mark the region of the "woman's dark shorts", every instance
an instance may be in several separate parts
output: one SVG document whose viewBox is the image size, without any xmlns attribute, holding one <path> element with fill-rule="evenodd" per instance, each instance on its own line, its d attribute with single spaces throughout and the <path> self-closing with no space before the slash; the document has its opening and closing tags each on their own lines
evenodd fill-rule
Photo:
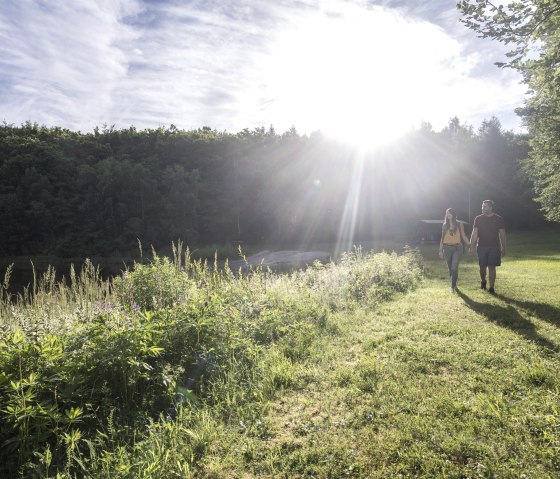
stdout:
<svg viewBox="0 0 560 479">
<path fill-rule="evenodd" d="M 480 267 L 491 266 L 501 266 L 501 256 L 500 247 L 496 246 L 477 246 L 477 254 Z"/>
</svg>

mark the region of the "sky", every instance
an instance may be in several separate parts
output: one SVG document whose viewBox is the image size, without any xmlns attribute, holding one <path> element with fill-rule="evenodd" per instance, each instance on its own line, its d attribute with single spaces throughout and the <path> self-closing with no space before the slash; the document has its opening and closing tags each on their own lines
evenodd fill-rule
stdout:
<svg viewBox="0 0 560 479">
<path fill-rule="evenodd" d="M 526 89 L 517 73 L 495 67 L 494 62 L 503 60 L 505 49 L 494 41 L 480 39 L 460 23 L 454 0 L 237 0 L 228 2 L 216 0 L 0 0 L 0 121 L 18 125 L 27 121 L 88 132 L 97 126 L 152 128 L 174 126 L 187 130 L 208 126 L 219 131 L 237 132 L 246 128 L 273 127 L 280 133 L 294 127 L 302 134 L 318 130 L 357 142 L 366 137 L 391 138 L 426 121 L 437 131 L 444 127 L 452 116 L 477 128 L 483 120 L 496 115 L 505 129 L 519 130 L 522 125 L 513 110 L 523 104 Z"/>
</svg>

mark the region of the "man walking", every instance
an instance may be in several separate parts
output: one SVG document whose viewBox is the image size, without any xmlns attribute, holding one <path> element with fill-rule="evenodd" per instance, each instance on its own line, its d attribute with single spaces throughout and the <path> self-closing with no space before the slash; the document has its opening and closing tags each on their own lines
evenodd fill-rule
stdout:
<svg viewBox="0 0 560 479">
<path fill-rule="evenodd" d="M 500 216 L 493 213 L 494 202 L 490 200 L 484 200 L 482 204 L 482 214 L 476 217 L 474 221 L 472 234 L 470 240 L 470 246 L 469 251 L 472 251 L 472 247 L 476 245 L 480 269 L 481 289 L 486 289 L 487 282 L 486 280 L 487 268 L 489 277 L 489 293 L 495 294 L 494 288 L 496 276 L 496 267 L 501 265 L 501 258 L 506 255 L 506 236 L 504 219 Z"/>
</svg>

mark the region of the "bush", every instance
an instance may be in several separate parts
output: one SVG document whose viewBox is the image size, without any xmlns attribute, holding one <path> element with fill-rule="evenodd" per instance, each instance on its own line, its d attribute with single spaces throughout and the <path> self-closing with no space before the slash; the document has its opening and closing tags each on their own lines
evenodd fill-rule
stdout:
<svg viewBox="0 0 560 479">
<path fill-rule="evenodd" d="M 379 302 L 387 300 L 396 293 L 403 293 L 415 287 L 421 278 L 423 271 L 422 261 L 419 251 L 412 249 L 407 249 L 403 255 L 370 252 L 366 254 L 359 248 L 355 248 L 353 252 L 344 253 L 338 263 L 331 262 L 327 265 L 316 263 L 305 271 L 298 274 L 297 278 L 301 288 L 308 289 L 320 303 L 330 305 L 331 310 L 347 309 L 365 305 L 373 306 Z"/>
<path fill-rule="evenodd" d="M 62 284 L 56 290 L 64 299 L 65 328 L 18 328 L 13 320 L 21 316 L 21 325 L 30 325 L 29 316 L 37 313 L 36 304 L 3 304 L 2 310 L 17 309 L 8 322 L 0 322 L 4 339 L 0 344 L 0 473 L 4 478 L 21 474 L 74 476 L 90 471 L 117 467 L 127 471 L 118 477 L 148 477 L 129 454 L 139 454 L 135 445 L 146 441 L 155 448 L 152 433 L 168 424 L 182 436 L 191 430 L 188 421 L 196 423 L 211 410 L 214 420 L 239 421 L 252 410 L 247 405 L 265 400 L 293 383 L 293 362 L 305 357 L 316 336 L 327 327 L 329 310 L 374 304 L 413 287 L 420 278 L 421 268 L 413 254 L 364 254 L 358 249 L 344 256 L 339 263 L 317 264 L 304 271 L 279 276 L 260 268 L 238 275 L 189 260 L 188 252 L 183 263 L 155 256 L 151 264 L 137 264 L 114 281 L 113 288 L 100 285 L 104 294 L 94 292 L 96 281 L 88 281 L 87 296 L 81 297 L 73 284 L 74 296 L 67 294 Z M 193 440 L 190 455 L 193 462 L 204 448 L 204 441 Z M 57 317 L 52 324 L 62 324 Z"/>
<path fill-rule="evenodd" d="M 116 296 L 119 302 L 130 310 L 156 310 L 162 308 L 169 308 L 180 302 L 188 300 L 190 293 L 196 288 L 189 276 L 182 273 L 178 267 L 167 258 L 161 258 L 154 255 L 153 263 L 147 265 L 136 263 L 132 271 L 126 271 L 114 280 L 114 285 Z"/>
</svg>

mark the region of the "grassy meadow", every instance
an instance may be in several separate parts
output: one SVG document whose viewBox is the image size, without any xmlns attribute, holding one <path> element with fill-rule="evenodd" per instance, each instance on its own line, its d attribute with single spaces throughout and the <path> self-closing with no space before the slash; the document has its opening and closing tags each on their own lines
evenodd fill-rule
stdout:
<svg viewBox="0 0 560 479">
<path fill-rule="evenodd" d="M 450 295 L 446 268 L 433 244 L 401 255 L 355 251 L 336 262 L 289 274 L 275 274 L 259 268 L 242 275 L 216 270 L 176 249 L 173 261 L 157 257 L 150 265 L 139 265 L 110 283 L 101 281 L 92 266 L 62 285 L 47 274 L 26 296 L 8 298 L 4 284 L 1 309 L 0 374 L 0 477 L 196 478 L 343 478 L 559 478 L 560 474 L 560 243 L 552 232 L 543 234 L 510 234 L 508 254 L 498 272 L 495 297 L 480 289 L 475 255 L 465 258 L 460 268 L 459 293 Z"/>
<path fill-rule="evenodd" d="M 479 289 L 478 265 L 474 254 L 461 264 L 458 294 L 450 294 L 445 264 L 437 258 L 437 246 L 422 246 L 427 271 L 425 279 L 418 289 L 374 308 L 361 308 L 356 311 L 336 315 L 337 334 L 319 337 L 309 359 L 297 367 L 295 386 L 270 404 L 261 422 L 265 435 L 246 434 L 231 430 L 203 460 L 198 477 L 349 477 L 372 478 L 400 477 L 469 478 L 560 478 L 560 244 L 554 234 L 511 234 L 509 252 L 498 272 L 495 297 Z"/>
</svg>

